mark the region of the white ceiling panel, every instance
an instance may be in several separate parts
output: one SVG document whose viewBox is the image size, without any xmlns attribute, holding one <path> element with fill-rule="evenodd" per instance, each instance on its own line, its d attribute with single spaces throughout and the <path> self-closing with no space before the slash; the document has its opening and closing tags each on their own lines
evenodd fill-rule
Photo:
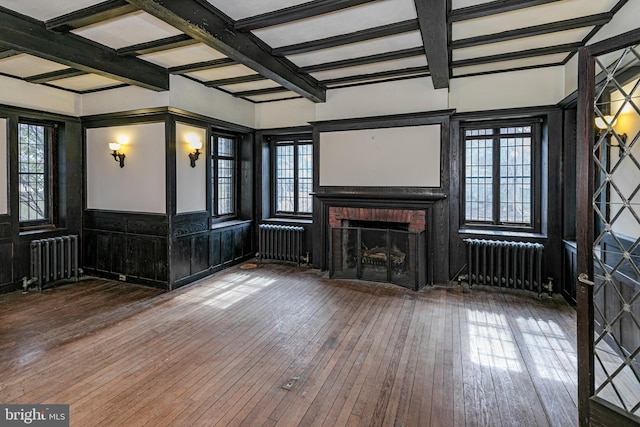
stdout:
<svg viewBox="0 0 640 427">
<path fill-rule="evenodd" d="M 385 71 L 401 69 L 413 67 L 419 67 L 427 65 L 426 57 L 422 56 L 382 62 L 339 69 L 318 72 L 311 75 L 320 81 L 344 77 L 364 74 L 368 74 Z"/>
<path fill-rule="evenodd" d="M 546 65 L 549 64 L 556 64 L 561 62 L 566 58 L 567 54 L 564 53 L 560 54 L 549 55 L 508 61 L 464 67 L 454 68 L 453 71 L 453 75 L 456 76 L 478 73 L 482 73 L 500 70 L 507 70 L 515 68 Z"/>
<path fill-rule="evenodd" d="M 236 65 L 228 66 L 217 68 L 187 73 L 188 76 L 195 78 L 201 81 L 208 81 L 228 78 L 247 75 L 255 74 L 255 72 L 249 68 L 243 65 Z"/>
<path fill-rule="evenodd" d="M 24 15 L 27 15 L 41 21 L 45 21 L 97 4 L 104 2 L 104 0 L 31 0 L 27 1 L 23 0 L 0 0 L 0 6 L 13 10 Z"/>
<path fill-rule="evenodd" d="M 140 11 L 125 15 L 75 30 L 72 31 L 78 35 L 97 42 L 115 49 L 146 42 L 182 34 L 179 30 L 147 13 Z"/>
<path fill-rule="evenodd" d="M 269 94 L 247 97 L 248 99 L 255 102 L 261 102 L 268 101 L 285 99 L 290 98 L 298 98 L 301 96 L 296 93 L 291 91 L 284 91 L 286 92 L 281 92 L 273 94 Z"/>
<path fill-rule="evenodd" d="M 532 26 L 565 20 L 609 11 L 616 4 L 618 0 L 564 0 L 528 8 L 480 18 L 452 23 L 452 39 L 455 40 Z"/>
<path fill-rule="evenodd" d="M 57 80 L 50 82 L 50 84 L 56 86 L 67 89 L 78 91 L 84 91 L 98 89 L 122 84 L 122 82 L 105 77 L 93 74 L 87 74 L 85 75 Z"/>
<path fill-rule="evenodd" d="M 419 31 L 407 33 L 350 44 L 334 48 L 325 49 L 297 55 L 288 56 L 288 58 L 297 65 L 301 67 L 347 59 L 395 51 L 409 48 L 422 46 L 422 39 Z"/>
<path fill-rule="evenodd" d="M 579 29 L 538 36 L 519 39 L 496 43 L 477 46 L 461 49 L 457 49 L 453 50 L 452 57 L 454 61 L 457 60 L 472 58 L 525 50 L 569 43 L 580 42 L 588 34 L 592 27 Z"/>
<path fill-rule="evenodd" d="M 303 4 L 308 2 L 310 0 L 244 0 L 240 1 L 218 0 L 206 0 L 211 4 L 233 19 L 237 20 L 249 17 L 263 14 L 269 12 Z"/>
<path fill-rule="evenodd" d="M 164 67 L 171 67 L 225 58 L 226 56 L 212 48 L 209 47 L 203 44 L 197 44 L 188 46 L 176 48 L 149 54 L 139 56 L 139 58 Z"/>
<path fill-rule="evenodd" d="M 417 18 L 414 0 L 383 0 L 315 17 L 254 31 L 253 33 L 272 47 L 280 47 L 295 43 L 300 43 L 353 32 L 374 27 Z"/>
<path fill-rule="evenodd" d="M 466 7 L 475 6 L 482 4 L 486 4 L 495 0 L 452 0 L 452 9 L 458 9 Z"/>
<path fill-rule="evenodd" d="M 5 58 L 0 60 L 0 73 L 2 73 L 23 78 L 60 70 L 68 68 L 67 66 L 41 58 L 26 54 L 21 54 Z"/>
</svg>

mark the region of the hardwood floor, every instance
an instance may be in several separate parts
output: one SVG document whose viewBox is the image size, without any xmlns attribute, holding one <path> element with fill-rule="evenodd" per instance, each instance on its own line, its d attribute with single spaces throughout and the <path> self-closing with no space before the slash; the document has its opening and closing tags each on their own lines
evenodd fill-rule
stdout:
<svg viewBox="0 0 640 427">
<path fill-rule="evenodd" d="M 317 271 L 279 265 L 267 265 L 251 270 L 233 268 L 171 293 L 106 281 L 86 281 L 26 295 L 19 293 L 0 295 L 0 403 L 69 403 L 72 426 L 228 426 L 311 426 L 381 425 L 428 426 L 577 426 L 575 312 L 560 300 L 458 287 L 430 287 L 418 293 L 384 285 L 325 279 Z M 288 391 L 281 387 L 296 375 L 301 376 Z"/>
</svg>

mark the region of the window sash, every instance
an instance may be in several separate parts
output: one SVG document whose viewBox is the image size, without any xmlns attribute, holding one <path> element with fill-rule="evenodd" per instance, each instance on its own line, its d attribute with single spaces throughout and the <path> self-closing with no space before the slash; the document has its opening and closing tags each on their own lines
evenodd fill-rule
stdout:
<svg viewBox="0 0 640 427">
<path fill-rule="evenodd" d="M 530 122 L 488 125 L 462 129 L 464 158 L 464 200 L 463 217 L 465 223 L 527 228 L 534 228 L 536 214 L 535 193 L 535 153 L 538 143 L 539 125 Z"/>
<path fill-rule="evenodd" d="M 52 184 L 51 173 L 51 145 L 53 128 L 42 124 L 19 122 L 18 127 L 18 165 L 19 221 L 21 226 L 25 227 L 52 224 L 52 209 L 51 188 Z"/>
<path fill-rule="evenodd" d="M 311 139 L 307 136 L 288 138 L 274 141 L 273 152 L 273 185 L 274 203 L 273 207 L 275 215 L 307 216 L 312 214 L 312 198 L 310 194 L 313 189 L 313 147 Z"/>
<path fill-rule="evenodd" d="M 234 216 L 237 211 L 236 207 L 237 159 L 237 149 L 238 139 L 234 137 L 216 134 L 212 134 L 211 139 L 211 211 L 213 217 Z"/>
</svg>

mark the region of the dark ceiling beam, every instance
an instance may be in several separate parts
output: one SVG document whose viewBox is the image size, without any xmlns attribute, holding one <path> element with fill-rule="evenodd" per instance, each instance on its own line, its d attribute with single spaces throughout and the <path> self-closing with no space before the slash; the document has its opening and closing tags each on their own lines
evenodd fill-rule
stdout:
<svg viewBox="0 0 640 427">
<path fill-rule="evenodd" d="M 449 18 L 450 22 L 455 22 L 493 15 L 521 9 L 559 1 L 562 0 L 496 0 L 491 2 L 452 10 Z"/>
<path fill-rule="evenodd" d="M 272 50 L 272 54 L 282 56 L 298 54 L 323 49 L 336 47 L 348 44 L 370 40 L 404 33 L 417 30 L 419 29 L 418 20 L 414 19 L 372 28 L 345 34 L 297 44 L 279 47 Z"/>
<path fill-rule="evenodd" d="M 277 87 L 267 88 L 236 92 L 231 92 L 234 97 L 244 97 L 264 95 L 277 93 L 288 92 L 289 90 L 283 87 L 279 86 Z"/>
<path fill-rule="evenodd" d="M 215 80 L 204 82 L 203 84 L 208 87 L 217 87 L 238 84 L 260 81 L 267 80 L 266 78 L 258 74 L 253 74 L 251 75 L 241 76 L 229 78 Z"/>
<path fill-rule="evenodd" d="M 417 47 L 396 51 L 383 53 L 337 61 L 313 65 L 301 68 L 302 72 L 309 73 L 344 68 L 375 63 L 424 55 L 424 49 L 421 47 Z"/>
<path fill-rule="evenodd" d="M 540 35 L 586 27 L 603 25 L 609 22 L 613 16 L 612 12 L 593 15 L 560 21 L 528 27 L 511 30 L 485 35 L 456 40 L 451 43 L 451 47 L 454 49 L 464 48 L 486 44 L 495 43 L 522 38 Z"/>
<path fill-rule="evenodd" d="M 246 18 L 236 21 L 234 25 L 235 29 L 241 31 L 249 31 L 299 20 L 337 11 L 344 9 L 378 0 L 314 0 L 309 2 Z"/>
<path fill-rule="evenodd" d="M 239 32 L 233 29 L 233 23 L 223 14 L 208 3 L 193 0 L 126 0 L 140 9 L 164 21 L 200 42 L 219 51 L 228 57 L 252 69 L 258 73 L 299 94 L 315 102 L 324 102 L 326 98 L 326 88 L 316 80 L 310 76 L 299 73 L 297 67 L 288 60 L 271 56 L 269 47 L 251 34 Z"/>
<path fill-rule="evenodd" d="M 158 91 L 169 90 L 169 75 L 166 69 L 137 58 L 119 57 L 114 50 L 88 41 L 71 33 L 55 33 L 47 30 L 43 22 L 30 19 L 22 15 L 15 14 L 4 8 L 0 8 L 0 39 L 3 45 L 16 50 L 46 59 L 83 71 L 96 74 L 130 84 Z"/>
<path fill-rule="evenodd" d="M 187 73 L 230 66 L 239 64 L 237 62 L 229 58 L 223 58 L 215 60 L 206 61 L 178 66 L 172 67 L 168 69 L 170 74 L 185 74 Z"/>
<path fill-rule="evenodd" d="M 117 54 L 123 56 L 132 56 L 148 54 L 171 49 L 195 44 L 199 43 L 186 34 L 181 34 L 165 38 L 123 47 L 116 50 Z"/>
<path fill-rule="evenodd" d="M 48 20 L 45 24 L 47 29 L 56 32 L 67 32 L 71 30 L 104 21 L 133 12 L 136 8 L 124 0 L 110 0 Z"/>
<path fill-rule="evenodd" d="M 324 80 L 320 81 L 324 84 L 328 86 L 332 85 L 350 83 L 375 80 L 392 77 L 397 77 L 415 75 L 415 76 L 422 75 L 426 76 L 429 75 L 429 67 L 425 66 L 421 67 L 413 67 L 396 70 L 389 70 L 380 72 L 356 75 L 337 78 Z"/>
<path fill-rule="evenodd" d="M 493 63 L 534 57 L 574 51 L 583 46 L 582 41 L 577 43 L 573 43 L 526 50 L 486 56 L 461 60 L 452 61 L 451 68 L 455 68 Z"/>
<path fill-rule="evenodd" d="M 450 26 L 447 20 L 448 8 L 448 1 L 438 0 L 414 0 L 416 8 L 420 29 L 434 88 L 437 89 L 448 88 L 450 75 L 449 62 L 449 52 L 448 43 L 450 31 Z"/>
<path fill-rule="evenodd" d="M 79 76 L 88 74 L 86 72 L 72 68 L 69 68 L 61 70 L 40 74 L 24 78 L 26 79 L 24 80 L 30 83 L 36 83 L 38 84 Z"/>
</svg>

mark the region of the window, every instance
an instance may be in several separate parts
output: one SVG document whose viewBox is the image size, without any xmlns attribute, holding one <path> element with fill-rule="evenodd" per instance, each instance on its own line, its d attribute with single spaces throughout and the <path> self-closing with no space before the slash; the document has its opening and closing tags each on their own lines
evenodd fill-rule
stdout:
<svg viewBox="0 0 640 427">
<path fill-rule="evenodd" d="M 311 193 L 313 189 L 313 150 L 312 141 L 309 135 L 295 137 L 291 136 L 274 140 L 274 198 L 275 202 L 274 206 L 275 214 L 284 215 L 308 215 L 312 213 L 312 198 Z"/>
<path fill-rule="evenodd" d="M 535 226 L 537 218 L 536 210 L 537 205 L 535 196 L 537 192 L 536 159 L 540 137 L 540 126 L 538 122 L 512 122 L 488 126 L 470 127 L 463 127 L 464 164 L 464 219 L 467 224 L 478 224 L 522 228 L 531 228 Z"/>
<path fill-rule="evenodd" d="M 236 166 L 237 138 L 231 136 L 219 135 L 213 134 L 211 141 L 211 146 L 212 160 L 211 165 L 212 171 L 211 175 L 212 183 L 211 187 L 212 195 L 212 214 L 216 217 L 235 215 L 236 211 Z"/>
<path fill-rule="evenodd" d="M 52 145 L 55 138 L 55 127 L 47 125 L 21 122 L 18 126 L 18 156 L 19 208 L 19 219 L 21 227 L 30 227 L 51 224 L 53 207 L 52 160 Z"/>
</svg>

